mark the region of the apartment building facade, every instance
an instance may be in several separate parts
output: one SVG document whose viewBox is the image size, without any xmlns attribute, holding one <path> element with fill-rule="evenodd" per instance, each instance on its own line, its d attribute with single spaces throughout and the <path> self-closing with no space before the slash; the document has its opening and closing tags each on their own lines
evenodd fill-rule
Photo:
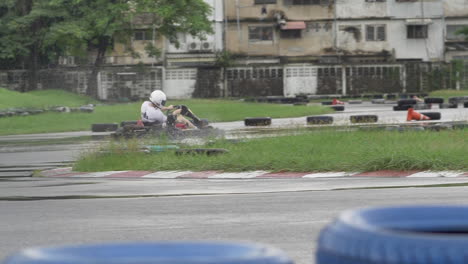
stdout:
<svg viewBox="0 0 468 264">
<path fill-rule="evenodd" d="M 179 46 L 151 33 L 150 17 L 142 17 L 135 21 L 135 34 L 131 41 L 131 47 L 141 55 L 135 58 L 123 44 L 116 44 L 114 50 L 107 59 L 108 66 L 145 65 L 147 73 L 117 72 L 102 73 L 100 79 L 104 99 L 116 92 L 114 83 L 118 81 L 129 96 L 142 96 L 155 88 L 163 89 L 171 98 L 233 96 L 283 95 L 290 96 L 301 94 L 344 94 L 418 92 L 424 89 L 422 77 L 431 67 L 431 63 L 449 62 L 453 60 L 468 60 L 468 42 L 456 32 L 468 24 L 468 0 L 204 0 L 212 6 L 213 12 L 210 18 L 213 22 L 214 33 L 203 39 L 197 39 L 187 34 L 178 34 Z M 216 65 L 216 55 L 222 50 L 232 55 L 231 67 L 223 68 Z M 144 46 L 150 40 L 163 52 L 158 58 L 145 55 Z"/>
</svg>

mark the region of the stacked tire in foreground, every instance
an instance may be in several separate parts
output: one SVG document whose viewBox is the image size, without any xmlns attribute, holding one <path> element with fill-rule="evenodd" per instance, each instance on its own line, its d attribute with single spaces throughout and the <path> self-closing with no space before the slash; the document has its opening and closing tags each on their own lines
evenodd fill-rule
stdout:
<svg viewBox="0 0 468 264">
<path fill-rule="evenodd" d="M 243 264 L 293 264 L 292 260 L 280 250 L 272 247 L 256 244 L 221 242 L 216 243 L 212 242 L 177 242 L 119 243 L 98 244 L 69 246 L 50 248 L 37 248 L 27 249 L 7 259 L 3 264 L 98 264 L 147 264 L 151 263 L 192 264 L 232 264 L 236 263 Z"/>
<path fill-rule="evenodd" d="M 385 263 L 406 264 L 448 263 L 455 264 L 468 263 L 468 206 L 406 206 L 402 207 L 372 208 L 344 212 L 336 220 L 321 231 L 316 254 L 317 264 L 381 264 Z"/>
</svg>

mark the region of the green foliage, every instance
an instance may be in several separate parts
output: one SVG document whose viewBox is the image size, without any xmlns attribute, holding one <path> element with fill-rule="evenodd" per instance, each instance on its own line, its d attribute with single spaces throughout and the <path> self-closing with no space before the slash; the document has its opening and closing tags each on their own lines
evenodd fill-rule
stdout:
<svg viewBox="0 0 468 264">
<path fill-rule="evenodd" d="M 228 149 L 229 153 L 215 156 L 195 155 L 177 156 L 171 151 L 154 154 L 148 154 L 123 151 L 100 154 L 96 153 L 82 157 L 73 169 L 81 171 L 132 170 L 189 170 L 193 171 L 206 170 L 245 171 L 263 170 L 272 171 L 294 171 L 298 172 L 321 171 L 364 171 L 387 170 L 464 170 L 468 169 L 468 130 L 464 130 L 437 132 L 424 131 L 420 132 L 391 132 L 363 131 L 348 132 L 340 131 L 330 131 L 312 132 L 307 134 L 256 139 L 246 139 L 234 142 L 225 140 L 219 140 L 202 147 Z M 198 148 L 201 146 L 187 146 L 181 145 L 185 148 Z M 165 144 L 155 142 L 151 144 Z"/>
<path fill-rule="evenodd" d="M 216 53 L 216 64 L 221 67 L 228 67 L 232 66 L 233 62 L 233 58 L 230 52 L 228 51 L 222 51 Z"/>
<path fill-rule="evenodd" d="M 455 32 L 455 34 L 460 35 L 464 35 L 465 39 L 468 39 L 468 27 L 464 27 L 460 29 Z"/>
<path fill-rule="evenodd" d="M 455 97 L 468 96 L 468 91 L 466 90 L 438 90 L 430 92 L 430 97 L 441 97 L 447 99 L 451 97 Z"/>
<path fill-rule="evenodd" d="M 126 42 L 130 39 L 134 29 L 141 27 L 149 27 L 154 29 L 158 36 L 164 36 L 178 45 L 176 33 L 187 33 L 203 39 L 205 34 L 213 32 L 211 22 L 208 18 L 211 11 L 211 7 L 202 0 L 137 0 L 131 1 L 121 0 L 3 0 L 0 3 L 0 66 L 10 66 L 13 61 L 17 65 L 27 64 L 34 77 L 39 64 L 44 64 L 55 61 L 60 55 L 72 55 L 87 58 L 90 50 L 95 51 L 94 65 L 98 67 L 102 64 L 104 56 L 108 50 L 112 49 L 116 40 Z M 150 56 L 155 57 L 159 55 L 159 51 L 152 45 L 148 45 L 146 51 Z M 89 88 L 96 90 L 95 76 L 98 72 L 93 70 L 94 77 L 90 78 Z M 134 22 L 141 16 L 145 17 L 145 24 Z M 87 92 L 92 95 L 96 95 L 96 91 Z M 139 54 L 134 53 L 135 58 Z"/>
</svg>

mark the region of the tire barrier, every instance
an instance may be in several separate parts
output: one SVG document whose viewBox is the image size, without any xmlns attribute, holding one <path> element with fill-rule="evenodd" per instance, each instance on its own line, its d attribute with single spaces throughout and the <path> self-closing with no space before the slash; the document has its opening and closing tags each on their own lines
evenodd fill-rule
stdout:
<svg viewBox="0 0 468 264">
<path fill-rule="evenodd" d="M 333 122 L 333 117 L 331 116 L 310 116 L 306 118 L 307 124 L 317 125 L 328 124 L 332 124 Z"/>
<path fill-rule="evenodd" d="M 138 121 L 123 121 L 120 123 L 120 127 L 123 127 L 129 125 L 136 125 Z"/>
<path fill-rule="evenodd" d="M 410 108 L 414 106 L 412 105 L 396 105 L 398 106 L 393 106 L 393 111 L 406 111 Z"/>
<path fill-rule="evenodd" d="M 440 120 L 441 118 L 441 113 L 439 112 L 428 112 L 424 113 L 420 113 L 430 118 L 430 120 Z"/>
<path fill-rule="evenodd" d="M 397 101 L 397 105 L 399 106 L 406 105 L 413 105 L 417 104 L 417 101 L 413 99 L 401 99 Z"/>
<path fill-rule="evenodd" d="M 195 149 L 179 149 L 175 151 L 176 155 L 188 155 L 186 154 L 195 155 L 205 155 L 210 156 L 222 154 L 230 152 L 229 151 L 225 149 L 213 148 L 197 148 Z"/>
<path fill-rule="evenodd" d="M 325 101 L 320 103 L 323 105 L 332 105 L 332 101 Z"/>
<path fill-rule="evenodd" d="M 344 111 L 345 109 L 346 108 L 342 105 L 334 105 L 330 107 L 336 111 Z"/>
<path fill-rule="evenodd" d="M 462 104 L 466 102 L 468 102 L 468 96 L 462 96 L 458 97 L 452 97 L 448 99 L 449 104 L 450 103 L 457 104 Z"/>
<path fill-rule="evenodd" d="M 350 119 L 351 123 L 374 123 L 378 121 L 378 116 L 376 115 L 357 115 L 353 116 L 350 116 Z"/>
<path fill-rule="evenodd" d="M 404 264 L 448 263 L 457 264 L 465 263 L 468 258 L 468 238 L 466 226 L 468 219 L 468 206 L 433 206 L 413 206 L 370 208 L 346 211 L 342 213 L 331 223 L 321 230 L 318 241 L 317 250 L 315 255 L 317 264 L 381 264 L 385 263 Z"/>
<path fill-rule="evenodd" d="M 97 124 L 92 124 L 91 129 L 92 132 L 103 132 L 116 131 L 118 128 L 118 124 L 112 123 L 99 123 Z"/>
<path fill-rule="evenodd" d="M 426 104 L 440 104 L 444 103 L 444 99 L 442 98 L 425 98 L 424 101 Z"/>
<path fill-rule="evenodd" d="M 137 264 L 160 263 L 185 264 L 231 264 L 235 263 L 242 264 L 293 264 L 293 261 L 282 251 L 276 248 L 265 245 L 250 243 L 212 242 L 180 241 L 182 242 L 170 241 L 158 242 L 122 243 L 91 244 L 46 248 L 34 248 L 26 249 L 6 259 L 5 264 L 56 264 L 60 263 L 87 264 L 93 263 L 94 264 Z"/>
<path fill-rule="evenodd" d="M 453 104 L 458 104 L 459 102 L 459 97 L 451 97 L 449 98 L 448 99 L 448 103 Z"/>
<path fill-rule="evenodd" d="M 257 117 L 255 118 L 245 118 L 244 121 L 245 126 L 266 126 L 271 125 L 271 123 L 272 121 L 270 117 Z"/>
<path fill-rule="evenodd" d="M 349 99 L 348 104 L 361 104 L 364 102 L 361 100 L 350 100 Z"/>
</svg>

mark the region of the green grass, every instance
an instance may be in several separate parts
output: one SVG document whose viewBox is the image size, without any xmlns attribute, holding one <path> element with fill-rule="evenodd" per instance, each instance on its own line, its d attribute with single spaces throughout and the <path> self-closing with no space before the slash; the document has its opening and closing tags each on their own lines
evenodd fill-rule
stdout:
<svg viewBox="0 0 468 264">
<path fill-rule="evenodd" d="M 430 92 L 429 96 L 432 97 L 441 97 L 447 100 L 448 98 L 453 97 L 468 96 L 468 90 L 439 90 L 431 92 Z"/>
<path fill-rule="evenodd" d="M 468 130 L 463 130 L 435 132 L 426 131 L 420 132 L 380 132 L 364 131 L 346 132 L 324 131 L 312 132 L 301 135 L 246 140 L 236 143 L 220 140 L 209 145 L 210 148 L 223 148 L 229 150 L 229 153 L 216 156 L 193 155 L 177 156 L 171 151 L 155 154 L 148 154 L 132 151 L 138 149 L 138 141 L 127 141 L 123 147 L 114 142 L 111 146 L 107 146 L 108 153 L 91 153 L 84 156 L 75 164 L 74 169 L 80 171 L 135 170 L 190 170 L 194 171 L 209 170 L 240 171 L 260 170 L 277 171 L 295 171 L 299 172 L 314 171 L 357 171 L 394 170 L 410 170 L 414 169 L 429 170 L 468 170 Z M 165 144 L 155 140 L 152 144 Z"/>
<path fill-rule="evenodd" d="M 90 130 L 92 123 L 118 123 L 122 121 L 139 119 L 141 102 L 109 105 L 99 105 L 95 107 L 94 113 L 56 113 L 52 112 L 30 116 L 19 116 L 4 118 L 0 118 L 0 135 L 74 131 Z M 334 112 L 330 108 L 319 106 L 298 106 L 275 104 L 245 103 L 238 100 L 204 99 L 193 99 L 189 100 L 169 100 L 168 103 L 173 105 L 184 104 L 190 107 L 197 116 L 207 119 L 212 122 L 231 121 L 242 120 L 247 117 L 261 117 L 268 116 L 273 118 L 307 116 Z M 48 90 L 25 93 L 20 93 L 0 88 L 0 109 L 16 107 L 44 108 L 57 105 L 68 106 L 76 106 L 96 102 L 88 97 L 57 90 Z"/>
<path fill-rule="evenodd" d="M 61 90 L 49 90 L 33 91 L 25 93 L 22 93 L 5 89 L 0 87 L 0 109 L 15 108 L 46 108 L 54 106 L 67 106 L 72 107 L 79 106 L 91 103 L 97 103 L 97 101 L 89 97 L 75 94 L 73 93 Z"/>
</svg>

